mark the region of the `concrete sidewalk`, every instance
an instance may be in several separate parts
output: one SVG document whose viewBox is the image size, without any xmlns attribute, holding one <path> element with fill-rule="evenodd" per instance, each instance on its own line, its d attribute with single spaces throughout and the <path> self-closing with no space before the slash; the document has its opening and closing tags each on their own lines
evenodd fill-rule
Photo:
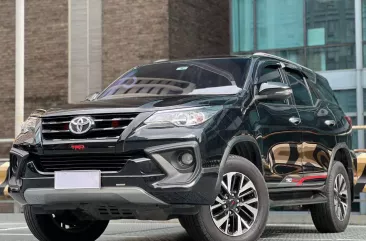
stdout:
<svg viewBox="0 0 366 241">
<path fill-rule="evenodd" d="M 270 212 L 269 218 L 267 223 L 270 224 L 313 224 L 310 213 L 308 212 L 293 212 L 285 211 L 281 212 L 279 211 L 277 212 Z M 0 214 L 0 220 L 5 220 L 9 223 L 25 222 L 23 214 Z M 350 221 L 350 225 L 366 225 L 366 215 L 361 215 L 357 213 L 352 213 Z M 115 222 L 126 222 L 130 223 L 135 221 L 133 220 L 116 220 Z M 167 222 L 179 222 L 175 219 Z M 152 222 L 150 221 L 138 221 L 139 223 L 144 222 Z"/>
</svg>

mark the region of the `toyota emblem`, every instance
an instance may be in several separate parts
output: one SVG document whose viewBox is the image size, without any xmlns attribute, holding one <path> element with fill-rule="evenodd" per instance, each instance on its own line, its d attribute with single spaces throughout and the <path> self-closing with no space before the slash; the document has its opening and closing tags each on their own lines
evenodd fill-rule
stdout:
<svg viewBox="0 0 366 241">
<path fill-rule="evenodd" d="M 79 116 L 81 117 L 76 117 L 72 119 L 69 125 L 69 129 L 72 133 L 77 134 L 83 134 L 87 133 L 90 129 L 94 127 L 94 121 L 91 117 L 85 116 Z"/>
</svg>

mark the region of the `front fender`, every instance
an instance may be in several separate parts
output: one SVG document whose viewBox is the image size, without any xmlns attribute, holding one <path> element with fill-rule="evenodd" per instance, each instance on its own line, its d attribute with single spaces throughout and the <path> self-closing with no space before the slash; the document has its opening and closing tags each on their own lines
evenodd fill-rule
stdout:
<svg viewBox="0 0 366 241">
<path fill-rule="evenodd" d="M 241 136 L 236 136 L 231 139 L 228 143 L 226 147 L 220 163 L 219 172 L 219 174 L 215 188 L 216 195 L 217 194 L 218 194 L 220 190 L 221 184 L 224 174 L 224 168 L 226 164 L 228 158 L 232 150 L 235 145 L 242 142 L 245 143 L 250 143 L 255 152 L 256 160 L 249 160 L 257 163 L 253 163 L 260 169 L 261 173 L 264 173 L 263 167 L 261 159 L 262 159 L 262 155 L 258 144 L 256 140 L 253 136 L 249 135 L 239 135 Z"/>
</svg>

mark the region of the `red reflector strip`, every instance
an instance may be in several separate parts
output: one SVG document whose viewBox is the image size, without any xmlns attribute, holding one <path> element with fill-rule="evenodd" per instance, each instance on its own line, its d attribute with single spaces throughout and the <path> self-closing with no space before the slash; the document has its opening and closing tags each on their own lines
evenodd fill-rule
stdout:
<svg viewBox="0 0 366 241">
<path fill-rule="evenodd" d="M 316 176 L 309 176 L 301 178 L 297 183 L 297 186 L 301 186 L 302 185 L 304 181 L 319 179 L 327 179 L 327 175 L 318 175 Z"/>
<path fill-rule="evenodd" d="M 74 150 L 84 150 L 85 148 L 85 146 L 83 145 L 71 145 L 71 148 Z"/>
</svg>

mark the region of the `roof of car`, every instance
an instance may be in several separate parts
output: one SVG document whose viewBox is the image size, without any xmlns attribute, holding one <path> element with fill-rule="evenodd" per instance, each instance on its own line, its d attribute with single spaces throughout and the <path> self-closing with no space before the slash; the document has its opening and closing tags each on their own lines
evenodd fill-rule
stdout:
<svg viewBox="0 0 366 241">
<path fill-rule="evenodd" d="M 237 58 L 249 58 L 253 55 L 213 55 L 209 56 L 200 56 L 192 58 L 178 59 L 160 59 L 153 62 L 155 63 L 175 61 L 180 61 L 195 60 L 210 59 L 214 59 Z"/>
<path fill-rule="evenodd" d="M 290 63 L 313 72 L 312 70 L 304 66 L 284 58 L 274 55 L 261 52 L 257 52 L 251 55 L 220 55 L 204 56 L 192 58 L 182 59 L 162 59 L 154 61 L 154 63 L 168 62 L 172 61 L 180 61 L 193 60 L 210 59 L 229 58 L 244 58 L 261 57 L 265 57 L 274 59 L 285 62 Z"/>
<path fill-rule="evenodd" d="M 300 67 L 304 69 L 306 69 L 313 72 L 314 71 L 304 66 L 297 63 L 281 57 L 274 55 L 261 52 L 256 52 L 258 53 L 255 53 L 251 56 L 266 57 L 274 59 L 285 62 L 293 64 Z"/>
</svg>

